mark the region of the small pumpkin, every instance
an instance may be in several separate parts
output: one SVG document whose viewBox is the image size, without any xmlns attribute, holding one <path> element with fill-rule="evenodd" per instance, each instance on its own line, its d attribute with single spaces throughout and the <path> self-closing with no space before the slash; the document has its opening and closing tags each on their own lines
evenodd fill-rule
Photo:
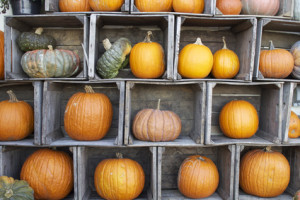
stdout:
<svg viewBox="0 0 300 200">
<path fill-rule="evenodd" d="M 159 43 L 151 41 L 152 32 L 148 31 L 146 37 L 144 41 L 137 44 L 132 48 L 130 55 L 130 68 L 135 77 L 147 79 L 156 78 L 162 76 L 165 70 L 164 53 L 164 51 L 162 47 Z"/>
<path fill-rule="evenodd" d="M 185 159 L 181 165 L 178 173 L 178 177 L 177 182 L 179 191 L 185 196 L 189 198 L 193 198 L 197 199 L 211 196 L 216 190 L 218 186 L 219 182 L 219 175 L 218 170 L 216 166 L 213 161 L 208 158 L 204 156 L 196 155 L 192 155 Z"/>
<path fill-rule="evenodd" d="M 173 0 L 173 8 L 175 12 L 192 13 L 203 13 L 205 4 L 205 1 L 203 0 Z"/>
<path fill-rule="evenodd" d="M 159 98 L 157 109 L 144 109 L 138 112 L 135 117 L 133 123 L 133 133 L 136 138 L 140 140 L 157 142 L 164 141 L 172 141 L 176 139 L 180 135 L 181 129 L 181 121 L 178 115 L 172 111 L 164 110 L 160 110 L 160 100 Z"/>
<path fill-rule="evenodd" d="M 34 192 L 33 190 L 26 181 L 22 180 L 17 180 L 11 177 L 4 176 L 0 176 L 0 199 L 3 200 L 34 200 Z"/>
<path fill-rule="evenodd" d="M 248 152 L 244 155 L 241 161 L 240 168 L 240 187 L 248 194 L 266 198 L 269 197 L 274 197 L 278 196 L 284 192 L 288 185 L 290 180 L 290 166 L 288 161 L 282 153 L 278 152 L 271 151 L 271 147 L 268 147 L 264 149 L 255 149 Z"/>
<path fill-rule="evenodd" d="M 180 51 L 178 65 L 178 71 L 180 75 L 186 78 L 204 78 L 208 76 L 212 69 L 213 65 L 213 55 L 211 51 L 207 46 L 203 45 L 201 39 L 197 37 L 197 41 L 193 44 L 189 44 L 187 45 Z"/>
<path fill-rule="evenodd" d="M 239 15 L 242 9 L 242 5 L 241 0 L 217 0 L 216 3 L 216 7 L 221 11 L 223 15 Z"/>
<path fill-rule="evenodd" d="M 129 54 L 131 50 L 131 42 L 126 38 L 119 38 L 112 46 L 108 38 L 102 41 L 106 52 L 98 59 L 96 69 L 99 75 L 103 78 L 109 79 L 117 76 L 119 72 L 119 70 L 128 65 L 129 61 Z"/>
<path fill-rule="evenodd" d="M 59 0 L 59 8 L 61 12 L 86 12 L 91 11 L 91 8 L 89 4 L 89 0 Z"/>
<path fill-rule="evenodd" d="M 294 194 L 293 200 L 300 200 L 300 190 L 299 190 L 297 192 L 296 190 L 295 196 Z"/>
<path fill-rule="evenodd" d="M 4 32 L 0 31 L 0 79 L 4 79 Z"/>
<path fill-rule="evenodd" d="M 169 12 L 172 10 L 172 6 L 173 0 L 135 0 L 135 5 L 140 12 Z"/>
<path fill-rule="evenodd" d="M 242 0 L 242 12 L 243 14 L 256 15 L 268 15 L 272 16 L 276 15 L 279 9 L 280 5 L 280 0 Z"/>
<path fill-rule="evenodd" d="M 300 120 L 297 115 L 297 114 L 292 111 L 291 112 L 291 113 L 289 125 L 289 129 L 288 134 L 289 138 L 298 138 L 300 135 Z"/>
<path fill-rule="evenodd" d="M 34 191 L 34 195 L 35 199 L 62 199 L 68 195 L 72 191 L 74 181 L 73 176 L 73 162 L 71 157 L 66 153 L 62 151 L 47 149 L 41 149 L 36 151 L 28 157 L 22 167 L 20 177 L 23 180 L 27 181 Z"/>
<path fill-rule="evenodd" d="M 73 95 L 69 100 L 66 107 L 64 115 L 64 127 L 66 132 L 72 139 L 86 141 L 99 140 L 103 138 L 108 132 L 112 122 L 113 112 L 112 105 L 109 99 L 105 94 L 99 93 L 95 93 L 91 86 L 85 86 L 86 93 L 79 92 Z"/>
<path fill-rule="evenodd" d="M 239 59 L 235 52 L 227 48 L 225 37 L 223 37 L 223 41 L 224 45 L 223 49 L 219 50 L 216 52 L 215 53 L 213 57 L 214 57 L 212 72 L 213 76 L 218 79 L 229 79 L 235 77 L 236 75 L 239 71 Z"/>
<path fill-rule="evenodd" d="M 89 4 L 93 11 L 120 11 L 122 6 L 123 5 L 125 0 L 89 0 Z"/>
<path fill-rule="evenodd" d="M 42 27 L 38 27 L 35 32 L 24 32 L 20 34 L 17 40 L 17 43 L 19 47 L 22 51 L 30 51 L 40 49 L 47 49 L 48 45 L 52 45 L 53 48 L 57 47 L 56 46 L 56 41 L 52 36 L 43 34 L 43 29 Z"/>
<path fill-rule="evenodd" d="M 123 200 L 129 200 L 137 198 L 143 190 L 145 182 L 145 175 L 143 169 L 139 163 L 131 159 L 123 158 L 122 154 L 117 153 L 117 159 L 106 159 L 101 161 L 97 166 L 94 175 L 94 182 L 97 193 L 104 199 Z"/>
<path fill-rule="evenodd" d="M 292 72 L 292 76 L 295 78 L 300 79 L 300 41 L 298 41 L 292 46 L 290 51 L 293 56 L 294 60 L 294 67 Z"/>
</svg>

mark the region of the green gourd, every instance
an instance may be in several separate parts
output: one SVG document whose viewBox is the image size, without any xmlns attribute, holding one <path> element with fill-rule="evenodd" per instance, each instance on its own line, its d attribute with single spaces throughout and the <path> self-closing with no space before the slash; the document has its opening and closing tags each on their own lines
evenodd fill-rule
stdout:
<svg viewBox="0 0 300 200">
<path fill-rule="evenodd" d="M 11 177 L 4 176 L 0 176 L 0 199 L 3 200 L 34 200 L 34 192 L 33 190 L 26 181 L 22 180 L 15 180 Z"/>
</svg>

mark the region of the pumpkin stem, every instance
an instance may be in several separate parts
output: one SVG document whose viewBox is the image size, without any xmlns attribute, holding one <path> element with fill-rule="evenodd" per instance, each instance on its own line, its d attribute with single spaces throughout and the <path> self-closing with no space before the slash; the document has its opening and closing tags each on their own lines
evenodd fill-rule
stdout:
<svg viewBox="0 0 300 200">
<path fill-rule="evenodd" d="M 228 49 L 227 46 L 225 39 L 225 36 L 223 36 L 222 39 L 224 44 L 223 49 Z"/>
<path fill-rule="evenodd" d="M 196 159 L 202 160 L 200 161 L 205 161 L 205 159 L 200 156 Z"/>
<path fill-rule="evenodd" d="M 92 87 L 93 86 L 87 85 L 86 85 L 84 89 L 85 89 L 86 93 L 95 93 Z"/>
<path fill-rule="evenodd" d="M 274 50 L 275 48 L 273 43 L 271 39 L 269 42 L 269 50 Z"/>
<path fill-rule="evenodd" d="M 118 153 L 120 152 L 116 153 L 116 156 L 118 159 L 122 159 L 123 157 L 122 153 Z"/>
<path fill-rule="evenodd" d="M 42 34 L 43 30 L 43 29 L 44 28 L 40 27 L 36 29 L 35 34 L 40 35 Z"/>
<path fill-rule="evenodd" d="M 102 41 L 103 43 L 103 45 L 106 51 L 110 49 L 112 45 L 108 38 L 107 38 Z"/>
<path fill-rule="evenodd" d="M 160 105 L 161 99 L 159 99 L 158 102 L 157 106 L 157 110 L 160 110 Z"/>
<path fill-rule="evenodd" d="M 200 45 L 204 45 L 203 44 L 200 37 L 199 36 L 194 44 Z"/>
<path fill-rule="evenodd" d="M 13 190 L 11 189 L 8 190 L 7 189 L 4 195 L 6 198 L 10 199 L 13 195 Z"/>
<path fill-rule="evenodd" d="M 9 102 L 19 102 L 16 96 L 13 92 L 14 91 L 11 90 L 7 91 L 7 92 L 10 98 Z"/>
<path fill-rule="evenodd" d="M 147 34 L 147 35 L 144 40 L 144 42 L 149 43 L 153 42 L 151 40 L 151 35 L 153 37 L 152 31 L 148 31 Z"/>
<path fill-rule="evenodd" d="M 53 51 L 53 46 L 51 45 L 49 45 L 47 46 L 50 51 Z"/>
<path fill-rule="evenodd" d="M 267 146 L 265 149 L 266 152 L 271 152 L 271 146 Z"/>
</svg>

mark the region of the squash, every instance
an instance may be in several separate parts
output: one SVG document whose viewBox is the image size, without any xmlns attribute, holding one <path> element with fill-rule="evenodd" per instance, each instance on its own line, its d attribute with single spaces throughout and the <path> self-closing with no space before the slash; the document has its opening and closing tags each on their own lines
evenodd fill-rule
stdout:
<svg viewBox="0 0 300 200">
<path fill-rule="evenodd" d="M 29 77 L 34 78 L 61 78 L 70 77 L 78 73 L 81 69 L 79 56 L 74 52 L 68 50 L 58 49 L 53 50 L 53 47 L 50 45 L 48 45 L 49 50 L 44 49 L 40 50 L 29 51 L 24 54 L 21 59 L 21 65 L 24 71 Z"/>
<path fill-rule="evenodd" d="M 123 158 L 122 154 L 117 153 L 117 159 L 106 159 L 101 161 L 97 166 L 94 175 L 94 182 L 97 193 L 104 199 L 123 200 L 129 200 L 137 198 L 143 190 L 145 182 L 145 174 L 141 165 L 137 162 L 131 159 Z"/>
<path fill-rule="evenodd" d="M 284 49 L 274 49 L 274 46 L 272 41 L 270 41 L 270 50 L 265 50 L 261 51 L 260 56 L 259 65 L 259 69 L 264 78 L 285 78 L 291 74 L 293 70 L 294 66 L 294 59 L 292 54 L 286 50 Z"/>
<path fill-rule="evenodd" d="M 135 0 L 135 5 L 140 12 L 169 12 L 172 10 L 172 6 L 173 0 Z"/>
<path fill-rule="evenodd" d="M 109 79 L 117 76 L 119 72 L 119 70 L 128 65 L 129 61 L 129 54 L 131 50 L 131 42 L 126 38 L 119 38 L 112 46 L 108 38 L 102 41 L 106 52 L 98 59 L 96 69 L 99 75 L 103 78 Z"/>
<path fill-rule="evenodd" d="M 241 161 L 240 168 L 240 186 L 245 193 L 265 198 L 274 197 L 278 196 L 284 192 L 288 185 L 290 180 L 290 166 L 288 161 L 282 153 L 278 152 L 271 151 L 271 147 L 268 147 L 264 149 L 255 149 L 248 152 L 243 156 Z"/>
<path fill-rule="evenodd" d="M 280 0 L 242 0 L 242 12 L 243 14 L 254 15 L 267 15 L 272 16 L 276 15 L 279 9 L 280 5 Z"/>
<path fill-rule="evenodd" d="M 0 104 L 0 141 L 14 141 L 23 139 L 33 132 L 34 126 L 34 113 L 32 107 L 27 103 L 23 101 L 19 101 L 16 97 L 12 90 L 7 91 L 10 97 L 10 100 L 1 101 Z"/>
<path fill-rule="evenodd" d="M 192 155 L 185 159 L 181 165 L 178 173 L 178 177 L 177 182 L 179 191 L 185 196 L 189 198 L 196 198 L 196 199 L 208 197 L 212 195 L 216 190 L 218 186 L 219 182 L 219 175 L 218 170 L 216 166 L 213 161 L 208 158 L 204 156 L 196 155 Z"/>
<path fill-rule="evenodd" d="M 144 41 L 137 44 L 132 48 L 130 55 L 130 67 L 133 74 L 135 76 L 139 78 L 149 79 L 153 78 L 157 78 L 163 75 L 165 68 L 164 55 L 164 51 L 162 47 L 159 43 L 153 42 L 151 41 L 150 37 L 152 36 L 152 32 L 148 31 L 146 37 Z"/>
<path fill-rule="evenodd" d="M 229 79 L 235 77 L 238 72 L 240 67 L 239 60 L 238 56 L 236 55 L 234 51 L 228 49 L 226 44 L 225 37 L 223 37 L 223 41 L 224 45 L 223 49 L 219 50 L 216 52 L 215 53 L 213 57 L 214 57 L 212 72 L 213 76 L 218 79 Z"/>
<path fill-rule="evenodd" d="M 4 79 L 4 32 L 0 31 L 0 79 Z"/>
<path fill-rule="evenodd" d="M 217 0 L 216 3 L 216 7 L 221 11 L 223 15 L 239 15 L 242 9 L 242 5 L 241 0 Z"/>
<path fill-rule="evenodd" d="M 120 11 L 122 6 L 123 5 L 125 0 L 89 0 L 89 4 L 93 11 Z"/>
<path fill-rule="evenodd" d="M 30 51 L 40 49 L 47 49 L 48 45 L 52 45 L 53 48 L 57 47 L 56 46 L 56 41 L 52 36 L 43 34 L 42 35 L 43 29 L 42 27 L 38 27 L 35 32 L 22 32 L 17 39 L 17 43 L 19 47 L 22 51 Z"/>
<path fill-rule="evenodd" d="M 294 0 L 294 19 L 298 21 L 300 21 L 300 0 Z"/>
<path fill-rule="evenodd" d="M 293 200 L 300 200 L 300 190 L 299 190 L 297 192 L 296 190 L 295 196 L 294 194 Z"/>
<path fill-rule="evenodd" d="M 200 38 L 197 38 L 197 41 L 193 44 L 189 44 L 187 45 L 180 51 L 178 63 L 178 71 L 180 75 L 186 78 L 204 78 L 208 76 L 212 69 L 213 65 L 213 55 L 210 49 L 204 45 L 202 43 Z"/>
<path fill-rule="evenodd" d="M 173 0 L 173 8 L 175 12 L 192 13 L 203 13 L 205 4 L 205 1 L 203 0 Z"/>
<path fill-rule="evenodd" d="M 291 112 L 291 113 L 289 125 L 289 129 L 288 134 L 289 138 L 298 138 L 300 135 L 300 120 L 297 115 L 297 114 L 292 111 Z"/>
<path fill-rule="evenodd" d="M 62 199 L 68 195 L 72 191 L 74 181 L 73 176 L 73 162 L 71 157 L 66 153 L 62 151 L 47 149 L 39 149 L 29 156 L 26 160 L 22 167 L 20 177 L 23 180 L 27 181 L 34 191 L 34 195 L 35 199 Z"/>
<path fill-rule="evenodd" d="M 66 107 L 64 115 L 64 127 L 66 132 L 72 139 L 86 141 L 101 140 L 107 133 L 112 123 L 113 111 L 112 105 L 109 99 L 105 94 L 99 93 L 95 93 L 91 86 L 85 86 L 86 93 L 79 92 L 73 95 L 69 100 Z"/>
<path fill-rule="evenodd" d="M 3 200 L 34 200 L 34 192 L 33 190 L 26 181 L 22 180 L 15 180 L 14 178 L 5 176 L 0 176 L 0 199 Z"/>
<path fill-rule="evenodd" d="M 140 140 L 157 142 L 164 141 L 172 141 L 176 139 L 179 135 L 181 131 L 181 121 L 178 115 L 172 111 L 164 110 L 160 110 L 160 100 L 159 98 L 157 109 L 144 109 L 138 112 L 135 117 L 133 123 L 132 129 L 135 137 Z"/>
<path fill-rule="evenodd" d="M 293 56 L 294 60 L 294 66 L 293 70 L 292 75 L 294 78 L 300 79 L 300 41 L 298 41 L 292 46 L 290 51 Z"/>
<path fill-rule="evenodd" d="M 86 12 L 91 11 L 91 8 L 89 4 L 89 0 L 59 0 L 59 8 L 61 12 Z"/>
</svg>

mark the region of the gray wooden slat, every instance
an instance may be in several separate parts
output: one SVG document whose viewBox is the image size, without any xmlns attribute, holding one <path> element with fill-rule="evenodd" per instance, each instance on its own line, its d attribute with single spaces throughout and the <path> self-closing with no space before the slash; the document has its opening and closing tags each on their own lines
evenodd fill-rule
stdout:
<svg viewBox="0 0 300 200">
<path fill-rule="evenodd" d="M 43 108 L 42 110 L 43 98 L 43 82 L 41 81 L 35 81 L 34 83 L 33 81 L 34 91 L 34 143 L 38 145 L 41 145 L 42 143 L 41 138 L 42 140 L 42 116 Z"/>
</svg>

